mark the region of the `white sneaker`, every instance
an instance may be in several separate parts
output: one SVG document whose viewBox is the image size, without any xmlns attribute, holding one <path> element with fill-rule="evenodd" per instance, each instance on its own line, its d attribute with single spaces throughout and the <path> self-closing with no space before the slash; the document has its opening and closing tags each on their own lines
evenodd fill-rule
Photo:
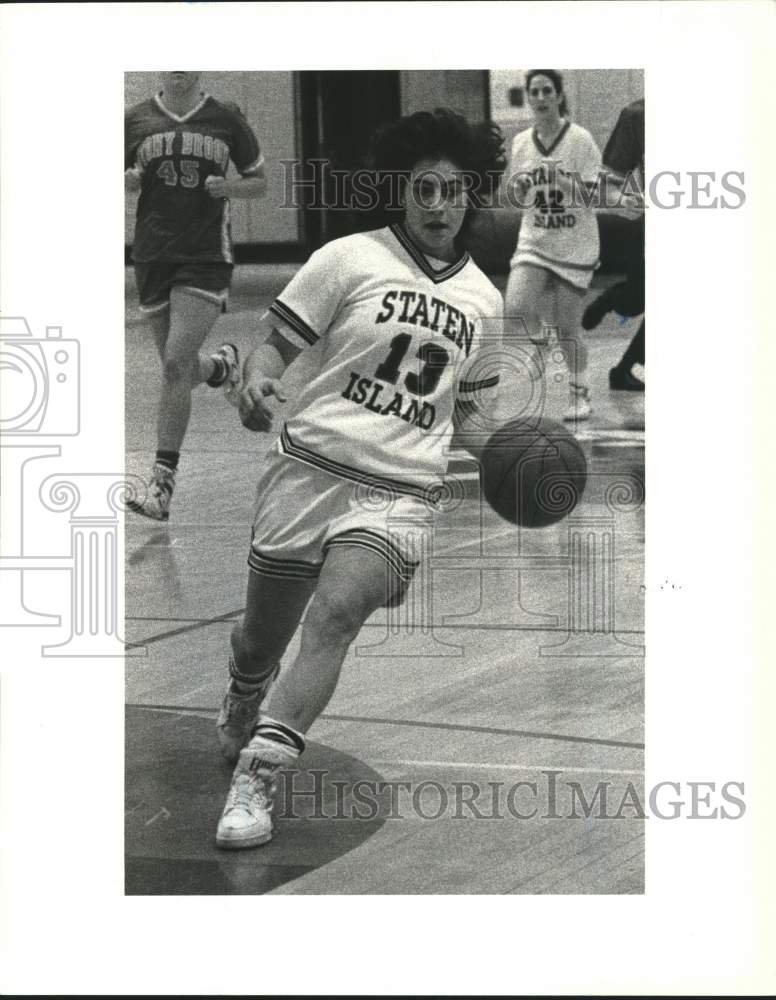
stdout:
<svg viewBox="0 0 776 1000">
<path fill-rule="evenodd" d="M 148 518 L 159 521 L 167 521 L 169 517 L 169 509 L 175 482 L 175 472 L 164 465 L 157 462 L 154 466 L 145 496 L 141 499 L 129 499 L 126 504 L 127 508 Z"/>
<path fill-rule="evenodd" d="M 593 412 L 590 400 L 590 392 L 587 386 L 576 385 L 572 383 L 570 386 L 570 398 L 569 407 L 563 417 L 563 421 L 575 423 L 588 420 Z"/>
<path fill-rule="evenodd" d="M 242 385 L 241 366 L 237 346 L 231 343 L 224 343 L 214 352 L 214 356 L 224 361 L 227 366 L 227 375 L 223 382 L 219 383 L 223 387 L 226 398 L 232 405 L 237 406 Z"/>
<path fill-rule="evenodd" d="M 253 693 L 242 694 L 234 689 L 234 682 L 230 678 L 216 723 L 218 739 L 224 759 L 230 763 L 235 763 L 241 751 L 249 741 L 253 727 L 258 719 L 260 706 L 268 691 L 277 676 L 279 669 L 279 664 L 265 683 Z"/>
<path fill-rule="evenodd" d="M 241 751 L 223 812 L 219 821 L 216 836 L 216 846 L 227 849 L 241 849 L 255 847 L 268 842 L 272 837 L 273 822 L 272 815 L 277 784 L 277 772 L 283 767 L 293 766 L 300 753 L 296 749 L 261 736 L 254 736 L 247 747 Z"/>
</svg>

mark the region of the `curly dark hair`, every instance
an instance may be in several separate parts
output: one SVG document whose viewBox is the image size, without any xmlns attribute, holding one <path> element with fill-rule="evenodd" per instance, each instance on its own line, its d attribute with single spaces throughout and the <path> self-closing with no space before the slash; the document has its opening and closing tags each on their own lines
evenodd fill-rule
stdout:
<svg viewBox="0 0 776 1000">
<path fill-rule="evenodd" d="M 491 122 L 471 124 L 461 115 L 449 109 L 438 108 L 433 111 L 420 111 L 380 127 L 373 136 L 367 159 L 367 167 L 380 177 L 408 178 L 416 164 L 425 159 L 448 159 L 462 170 L 467 177 L 470 199 L 470 205 L 463 227 L 470 223 L 472 212 L 486 204 L 496 191 L 507 162 L 504 146 L 504 138 L 499 127 Z M 397 204 L 387 205 L 384 200 L 381 209 L 397 211 Z"/>
</svg>

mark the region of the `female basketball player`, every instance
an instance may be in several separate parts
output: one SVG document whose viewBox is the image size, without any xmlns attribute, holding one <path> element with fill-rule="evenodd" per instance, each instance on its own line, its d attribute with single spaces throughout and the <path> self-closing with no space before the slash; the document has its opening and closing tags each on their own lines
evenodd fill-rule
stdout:
<svg viewBox="0 0 776 1000">
<path fill-rule="evenodd" d="M 162 389 L 157 424 L 157 454 L 147 494 L 130 503 L 131 509 L 155 520 L 167 520 L 180 451 L 190 415 L 192 387 L 200 383 L 234 389 L 239 373 L 236 347 L 226 343 L 211 357 L 199 351 L 225 305 L 233 269 L 229 221 L 229 198 L 261 198 L 267 189 L 257 138 L 235 105 L 221 103 L 200 90 L 200 73 L 179 71 L 162 74 L 162 91 L 128 111 L 125 120 L 125 187 L 139 193 L 133 255 L 141 309 L 148 321 L 162 362 Z M 228 179 L 225 175 L 231 160 L 242 176 Z"/>
<path fill-rule="evenodd" d="M 584 206 L 588 189 L 598 183 L 601 155 L 590 133 L 565 117 L 566 105 L 561 74 L 554 70 L 531 70 L 526 77 L 527 97 L 534 116 L 534 127 L 518 134 L 513 141 L 509 176 L 521 206 L 525 206 L 516 250 L 513 256 L 506 296 L 506 322 L 514 327 L 522 317 L 532 340 L 538 345 L 545 339 L 547 326 L 555 328 L 569 372 L 570 406 L 563 419 L 572 421 L 588 419 L 591 413 L 590 394 L 586 376 L 587 348 L 580 335 L 584 296 L 598 263 L 599 245 L 598 227 L 593 210 Z"/>
<path fill-rule="evenodd" d="M 345 654 L 367 618 L 379 607 L 401 602 L 416 566 L 414 550 L 397 525 L 426 525 L 447 460 L 447 448 L 453 430 L 454 410 L 498 378 L 478 376 L 471 361 L 483 338 L 483 322 L 502 315 L 501 295 L 457 243 L 471 207 L 465 182 L 499 176 L 505 167 L 502 138 L 496 126 L 471 126 L 453 112 L 438 110 L 408 116 L 378 132 L 371 161 L 379 171 L 401 171 L 403 219 L 395 225 L 333 241 L 314 253 L 270 308 L 265 320 L 267 340 L 247 358 L 239 407 L 244 426 L 266 432 L 272 427 L 272 398 L 284 400 L 279 378 L 304 348 L 317 351 L 317 372 L 304 390 L 264 466 L 259 482 L 245 616 L 233 632 L 229 685 L 217 726 L 225 757 L 238 760 L 216 838 L 222 848 L 252 847 L 270 839 L 274 776 L 278 768 L 291 766 L 305 746 L 304 734 L 332 697 Z M 299 654 L 261 705 L 308 602 Z"/>
</svg>

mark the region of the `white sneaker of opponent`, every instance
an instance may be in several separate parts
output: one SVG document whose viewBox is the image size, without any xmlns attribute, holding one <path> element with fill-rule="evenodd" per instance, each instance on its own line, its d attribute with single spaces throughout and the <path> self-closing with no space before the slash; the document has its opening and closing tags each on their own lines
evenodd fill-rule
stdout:
<svg viewBox="0 0 776 1000">
<path fill-rule="evenodd" d="M 227 849 L 241 849 L 255 847 L 267 842 L 272 838 L 273 822 L 272 815 L 277 784 L 277 772 L 283 767 L 291 767 L 300 755 L 297 749 L 261 736 L 254 736 L 246 748 L 241 751 L 223 812 L 219 821 L 216 836 L 216 846 Z"/>
<path fill-rule="evenodd" d="M 131 499 L 127 501 L 127 507 L 134 512 L 156 521 L 167 521 L 169 517 L 169 510 L 175 483 L 175 472 L 167 467 L 157 462 L 154 466 L 145 496 L 141 499 Z"/>
</svg>

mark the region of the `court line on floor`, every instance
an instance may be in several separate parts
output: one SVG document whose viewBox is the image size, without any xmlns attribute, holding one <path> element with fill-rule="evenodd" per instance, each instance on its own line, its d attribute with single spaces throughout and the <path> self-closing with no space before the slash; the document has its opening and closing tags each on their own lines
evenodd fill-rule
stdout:
<svg viewBox="0 0 776 1000">
<path fill-rule="evenodd" d="M 171 616 L 158 615 L 156 616 L 125 616 L 124 622 L 181 622 L 197 624 L 209 624 L 212 620 L 201 617 Z"/>
<path fill-rule="evenodd" d="M 433 631 L 456 631 L 465 630 L 498 632 L 503 631 L 526 632 L 526 633 L 541 632 L 552 634 L 567 634 L 571 631 L 567 627 L 534 625 L 506 625 L 495 623 L 461 623 L 438 623 L 433 626 Z M 245 609 L 241 608 L 209 619 L 167 619 L 171 621 L 189 621 L 187 625 L 126 643 L 128 647 L 141 647 L 216 624 L 226 622 L 243 613 Z M 617 629 L 616 636 L 641 636 L 645 634 L 643 629 Z M 384 630 L 388 627 L 385 622 L 364 623 L 363 628 L 379 628 Z M 128 617 L 125 621 L 142 621 L 145 619 Z M 623 652 L 623 656 L 631 655 Z"/>
<path fill-rule="evenodd" d="M 246 609 L 242 608 L 215 617 L 207 620 L 200 620 L 165 632 L 152 635 L 134 642 L 126 642 L 127 647 L 141 647 L 152 644 L 161 640 L 197 630 L 206 627 L 210 625 L 227 621 L 242 613 Z M 133 619 L 127 618 L 127 622 Z"/>
<path fill-rule="evenodd" d="M 328 721 L 340 721 L 384 725 L 391 725 L 452 731 L 470 732 L 540 739 L 554 741 L 580 743 L 642 750 L 646 747 L 643 743 L 561 734 L 543 733 L 534 731 L 518 730 L 462 724 L 343 715 L 323 713 L 318 719 Z M 157 705 L 138 703 L 128 703 L 125 708 L 172 713 L 201 715 L 208 718 L 218 713 L 218 709 L 198 706 Z"/>
<path fill-rule="evenodd" d="M 324 714 L 319 717 L 326 720 L 402 726 L 409 727 L 437 729 L 452 731 L 478 732 L 493 735 L 503 735 L 559 741 L 638 749 L 643 750 L 645 745 L 641 743 L 559 734 L 544 733 L 533 731 L 450 723 L 368 717 L 333 714 Z"/>
<path fill-rule="evenodd" d="M 561 765 L 537 764 L 506 764 L 460 761 L 372 759 L 364 761 L 371 766 L 378 766 L 399 765 L 417 767 L 434 767 L 454 769 L 480 770 L 529 771 L 541 772 L 548 771 L 557 771 L 569 773 L 624 775 L 643 776 L 644 769 L 617 769 L 602 767 L 582 767 Z"/>
</svg>

